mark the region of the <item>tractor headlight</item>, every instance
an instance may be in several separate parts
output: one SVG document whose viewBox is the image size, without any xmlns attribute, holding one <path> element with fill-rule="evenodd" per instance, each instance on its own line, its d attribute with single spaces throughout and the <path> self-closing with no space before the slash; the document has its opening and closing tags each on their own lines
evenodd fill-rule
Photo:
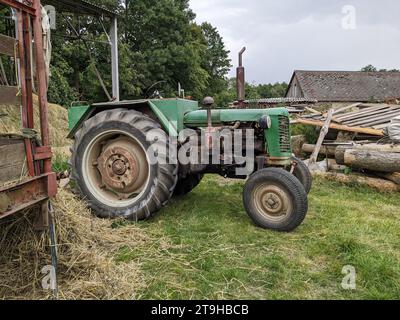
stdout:
<svg viewBox="0 0 400 320">
<path fill-rule="evenodd" d="M 259 122 L 261 128 L 265 130 L 266 129 L 270 129 L 272 125 L 272 121 L 270 116 L 266 115 L 262 116 L 262 117 Z"/>
</svg>

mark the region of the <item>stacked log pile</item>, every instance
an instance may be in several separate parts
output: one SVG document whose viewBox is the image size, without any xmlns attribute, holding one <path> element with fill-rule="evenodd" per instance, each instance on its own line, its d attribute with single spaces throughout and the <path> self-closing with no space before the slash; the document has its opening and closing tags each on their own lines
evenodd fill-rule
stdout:
<svg viewBox="0 0 400 320">
<path fill-rule="evenodd" d="M 327 160 L 321 161 L 327 165 L 319 166 L 320 170 L 316 170 L 315 174 L 346 183 L 355 182 L 373 187 L 382 191 L 400 191 L 400 144 L 388 144 L 366 143 L 364 144 L 352 144 L 333 146 L 323 146 L 321 149 L 321 155 L 327 156 Z M 315 151 L 316 145 L 304 144 L 301 150 L 306 154 L 310 154 Z M 347 169 L 351 169 L 353 175 L 344 174 Z"/>
<path fill-rule="evenodd" d="M 322 128 L 318 141 L 315 145 L 304 143 L 301 147 L 302 155 L 310 155 L 308 162 L 309 167 L 315 174 L 346 183 L 355 182 L 375 188 L 381 191 L 400 191 L 400 142 L 391 140 L 385 133 L 385 129 L 390 126 L 391 120 L 400 115 L 400 106 L 383 104 L 364 104 L 358 103 L 336 110 L 332 109 L 325 113 L 319 113 L 314 111 L 309 114 L 301 116 L 293 122 L 311 125 Z M 336 140 L 328 140 L 329 135 L 332 131 L 339 132 Z"/>
<path fill-rule="evenodd" d="M 393 145 L 387 144 L 383 145 L 375 144 L 357 144 L 350 147 L 342 146 L 337 147 L 335 154 L 336 163 L 357 169 L 363 169 L 375 172 L 391 173 L 400 172 L 400 145 Z"/>
</svg>

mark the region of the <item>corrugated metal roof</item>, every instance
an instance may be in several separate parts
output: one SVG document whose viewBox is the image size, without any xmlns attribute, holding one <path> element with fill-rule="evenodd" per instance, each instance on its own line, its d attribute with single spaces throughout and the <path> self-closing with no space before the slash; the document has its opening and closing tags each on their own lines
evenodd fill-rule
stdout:
<svg viewBox="0 0 400 320">
<path fill-rule="evenodd" d="M 117 13 L 110 10 L 102 6 L 97 5 L 85 0 L 42 0 L 42 4 L 47 5 L 52 5 L 58 10 L 81 14 L 96 15 L 104 15 L 108 16 L 113 17 L 117 15 Z"/>
<path fill-rule="evenodd" d="M 357 129 L 368 129 L 375 130 L 379 136 L 383 133 L 380 131 L 388 127 L 393 119 L 400 115 L 400 105 L 378 104 L 360 104 L 348 111 L 345 111 L 335 114 L 332 120 L 332 124 L 344 126 L 342 130 L 345 131 L 352 131 L 357 132 Z M 297 121 L 300 123 L 306 123 L 302 120 L 308 121 L 308 124 L 317 123 L 324 123 L 326 120 L 326 114 L 310 114 L 301 116 Z"/>
<path fill-rule="evenodd" d="M 289 97 L 285 98 L 275 98 L 259 99 L 247 100 L 243 103 L 256 104 L 254 103 L 263 104 L 282 104 L 301 103 L 308 103 L 312 104 L 318 102 L 314 99 L 304 98 L 296 98 Z"/>
<path fill-rule="evenodd" d="M 383 101 L 395 98 L 400 98 L 400 72 L 362 72 L 340 71 L 295 71 L 290 84 L 289 89 L 296 79 L 304 95 L 304 98 L 317 100 L 321 102 L 354 102 Z"/>
</svg>

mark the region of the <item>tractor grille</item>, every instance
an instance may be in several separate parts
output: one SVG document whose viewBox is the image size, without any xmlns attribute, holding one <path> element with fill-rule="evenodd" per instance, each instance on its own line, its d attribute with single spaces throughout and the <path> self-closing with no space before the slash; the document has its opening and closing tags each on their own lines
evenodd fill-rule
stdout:
<svg viewBox="0 0 400 320">
<path fill-rule="evenodd" d="M 279 133 L 280 151 L 283 153 L 291 153 L 291 146 L 290 127 L 290 122 L 288 117 L 286 116 L 279 116 Z"/>
</svg>

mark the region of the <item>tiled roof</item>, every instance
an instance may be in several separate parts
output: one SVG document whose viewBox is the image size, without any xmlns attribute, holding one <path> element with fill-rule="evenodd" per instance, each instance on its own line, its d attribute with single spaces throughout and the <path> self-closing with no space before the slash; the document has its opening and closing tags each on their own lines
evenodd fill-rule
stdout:
<svg viewBox="0 0 400 320">
<path fill-rule="evenodd" d="M 320 101 L 341 102 L 353 102 L 384 101 L 388 99 L 400 98 L 400 72 L 360 72 L 338 71 L 295 71 L 291 85 L 296 77 L 300 87 L 304 95 L 304 98 L 313 99 Z"/>
</svg>

